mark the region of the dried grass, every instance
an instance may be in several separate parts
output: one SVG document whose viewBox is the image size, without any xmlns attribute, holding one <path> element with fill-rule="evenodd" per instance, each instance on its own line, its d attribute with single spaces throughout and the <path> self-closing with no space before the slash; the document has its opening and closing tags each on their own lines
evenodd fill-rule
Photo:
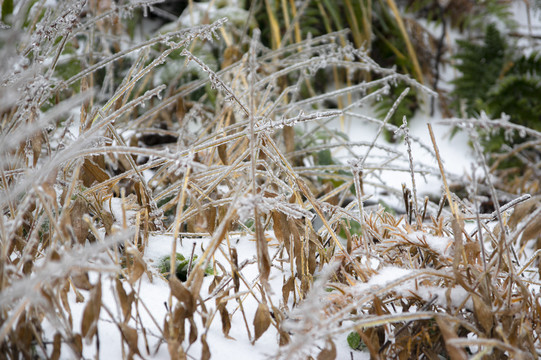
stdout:
<svg viewBox="0 0 541 360">
<path fill-rule="evenodd" d="M 414 184 L 417 176 L 433 173 L 446 179 L 436 145 L 430 151 L 439 162 L 440 170 L 419 168 L 410 144 L 419 140 L 406 132 L 407 156 L 376 142 L 382 129 L 400 130 L 387 123 L 396 106 L 381 121 L 358 112 L 358 107 L 384 95 L 398 81 L 433 95 L 430 90 L 393 70 L 381 68 L 363 52 L 344 42 L 344 31 L 302 41 L 271 51 L 259 44 L 257 33 L 240 46 L 247 54 L 224 51 L 224 67 L 213 70 L 193 49 L 213 46 L 220 31 L 229 38 L 236 36 L 234 27 L 221 20 L 200 27 L 171 32 L 140 43 L 124 44 L 122 18 L 135 9 L 127 5 L 114 9 L 91 2 L 84 8 L 71 1 L 54 10 L 43 3 L 23 2 L 15 12 L 0 55 L 4 63 L 14 67 L 1 77 L 0 185 L 2 189 L 0 227 L 0 358 L 81 358 L 90 345 L 99 348 L 98 324 L 107 314 L 121 335 L 123 358 L 153 357 L 149 338 L 158 337 L 173 359 L 186 358 L 191 344 L 200 343 L 202 359 L 210 358 L 213 348 L 207 341 L 208 330 L 219 313 L 223 335 L 228 338 L 234 315 L 242 317 L 248 339 L 254 343 L 271 328 L 277 333 L 278 358 L 336 358 L 335 336 L 356 330 L 373 358 L 504 358 L 534 358 L 540 354 L 539 248 L 539 198 L 497 209 L 487 220 L 498 219 L 498 227 L 490 227 L 476 205 L 460 200 L 444 185 L 449 208 L 418 198 L 416 188 L 391 189 L 378 178 L 378 170 L 409 170 Z M 144 256 L 148 243 L 158 234 L 171 238 L 171 269 L 175 269 L 177 240 L 211 238 L 202 255 L 190 264 L 186 283 L 170 275 L 166 316 L 155 319 L 139 290 L 143 279 L 161 281 Z M 373 80 L 322 94 L 303 95 L 302 88 L 306 81 L 331 68 L 370 73 Z M 328 130 L 327 122 L 342 117 L 377 123 L 380 128 L 372 142 L 350 141 Z M 246 279 L 230 236 L 245 233 L 257 242 L 258 278 Z M 393 215 L 381 207 L 366 207 L 367 187 L 389 192 L 404 200 L 405 216 Z M 363 155 L 347 165 L 316 160 L 321 151 L 357 148 Z M 82 65 L 77 73 L 64 80 L 58 74 L 68 46 L 82 46 L 75 55 Z M 208 297 L 203 298 L 204 271 L 218 253 L 227 259 L 210 281 Z M 181 63 L 178 78 L 162 84 L 157 80 L 166 62 Z M 282 299 L 273 298 L 269 276 L 277 268 L 283 276 Z M 75 323 L 70 304 L 72 297 L 85 305 L 80 323 Z M 325 101 L 343 101 L 347 95 L 354 100 L 343 108 L 325 109 Z M 255 314 L 244 312 L 249 298 L 259 302 Z M 469 216 L 478 218 L 476 231 L 464 221 Z M 105 300 L 104 292 L 110 291 L 119 311 Z M 490 195 L 497 204 L 498 192 L 489 181 Z M 375 149 L 388 149 L 386 156 L 373 155 Z M 142 312 L 151 317 L 151 323 L 142 323 Z M 198 72 L 196 80 L 190 80 L 189 69 Z M 269 237 L 277 239 L 277 248 L 269 246 Z M 328 133 L 328 141 L 317 138 L 320 132 Z M 154 2 L 141 2 L 138 7 L 150 7 Z M 55 333 L 44 332 L 45 321 Z M 516 189 L 537 186 L 531 182 Z M 488 180 L 490 169 L 482 164 Z"/>
</svg>

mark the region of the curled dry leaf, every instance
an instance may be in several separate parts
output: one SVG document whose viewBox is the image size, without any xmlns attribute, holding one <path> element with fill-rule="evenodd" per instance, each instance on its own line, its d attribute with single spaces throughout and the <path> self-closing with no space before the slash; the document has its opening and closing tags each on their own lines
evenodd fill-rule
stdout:
<svg viewBox="0 0 541 360">
<path fill-rule="evenodd" d="M 70 205 L 68 211 L 68 218 L 74 233 L 75 239 L 79 244 L 83 244 L 87 238 L 89 229 L 89 225 L 83 217 L 88 214 L 89 210 L 88 204 L 82 197 L 78 196 Z"/>
<path fill-rule="evenodd" d="M 129 316 L 131 312 L 131 307 L 135 297 L 133 290 L 128 296 L 119 278 L 115 278 L 115 284 L 116 290 L 122 310 L 124 321 L 129 320 Z"/>
<path fill-rule="evenodd" d="M 85 307 L 82 318 L 81 327 L 81 333 L 83 337 L 87 339 L 91 339 L 96 334 L 97 330 L 97 321 L 98 323 L 101 307 L 102 296 L 101 285 L 101 278 L 91 291 L 89 299 Z"/>
<path fill-rule="evenodd" d="M 206 338 L 206 334 L 202 334 L 201 336 L 202 350 L 201 356 L 201 360 L 209 360 L 211 356 L 210 349 L 207 342 Z"/>
<path fill-rule="evenodd" d="M 88 291 L 92 289 L 92 284 L 90 283 L 88 273 L 79 270 L 75 270 L 73 274 L 71 275 L 71 279 L 74 286 L 78 289 L 86 290 Z"/>
<path fill-rule="evenodd" d="M 124 340 L 128 346 L 131 354 L 136 354 L 140 356 L 139 348 L 138 347 L 138 335 L 137 330 L 127 325 L 128 324 L 121 323 L 119 326 Z"/>
<path fill-rule="evenodd" d="M 60 333 L 55 333 L 53 340 L 53 350 L 50 357 L 51 360 L 57 360 L 60 358 L 61 352 L 61 342 L 62 338 Z"/>
<path fill-rule="evenodd" d="M 260 303 L 256 311 L 253 322 L 255 332 L 254 343 L 262 336 L 269 327 L 271 323 L 271 318 L 268 306 L 264 303 Z"/>
<path fill-rule="evenodd" d="M 100 183 L 104 182 L 110 178 L 108 174 L 104 170 L 105 163 L 103 162 L 102 166 L 99 165 L 100 161 L 97 163 L 87 157 L 84 161 L 80 175 L 80 179 L 82 180 L 85 187 L 91 187 L 95 182 Z"/>
<path fill-rule="evenodd" d="M 130 274 L 129 280 L 130 284 L 134 284 L 138 280 L 139 280 L 143 273 L 147 272 L 147 267 L 146 263 L 137 249 L 131 247 L 127 249 L 127 253 L 133 256 L 133 265 L 132 270 Z"/>
<path fill-rule="evenodd" d="M 460 347 L 454 346 L 449 340 L 458 338 L 455 327 L 451 324 L 447 320 L 440 316 L 436 316 L 435 319 L 442 334 L 445 341 L 446 348 L 451 360 L 465 360 L 468 358 L 466 353 L 464 349 Z"/>
<path fill-rule="evenodd" d="M 475 314 L 477 319 L 485 331 L 486 334 L 490 334 L 494 325 L 494 318 L 492 309 L 477 295 L 472 296 Z"/>
<path fill-rule="evenodd" d="M 336 359 L 337 353 L 336 351 L 336 347 L 334 343 L 331 339 L 327 339 L 325 347 L 324 347 L 318 355 L 317 360 L 332 360 Z"/>
<path fill-rule="evenodd" d="M 188 316 L 192 314 L 195 310 L 195 302 L 193 297 L 191 293 L 176 277 L 173 276 L 169 278 L 169 284 L 171 291 L 172 295 L 179 301 L 183 304 Z"/>
</svg>

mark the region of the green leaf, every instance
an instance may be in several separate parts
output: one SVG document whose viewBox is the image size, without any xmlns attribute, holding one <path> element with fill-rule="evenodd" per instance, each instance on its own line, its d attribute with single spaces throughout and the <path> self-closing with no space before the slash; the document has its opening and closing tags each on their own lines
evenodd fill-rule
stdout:
<svg viewBox="0 0 541 360">
<path fill-rule="evenodd" d="M 364 347 L 364 343 L 363 343 L 359 334 L 355 331 L 348 333 L 347 340 L 349 347 L 355 350 L 359 350 Z"/>
<path fill-rule="evenodd" d="M 4 0 L 2 4 L 2 18 L 1 16 L 2 22 L 5 22 L 7 17 L 13 13 L 14 8 L 13 4 L 13 0 Z"/>
</svg>

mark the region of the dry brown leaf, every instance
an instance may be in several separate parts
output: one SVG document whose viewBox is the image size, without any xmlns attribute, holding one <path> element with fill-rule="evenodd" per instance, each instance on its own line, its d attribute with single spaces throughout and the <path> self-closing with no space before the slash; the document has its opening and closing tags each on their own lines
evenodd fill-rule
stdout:
<svg viewBox="0 0 541 360">
<path fill-rule="evenodd" d="M 168 349 L 170 356 L 171 359 L 186 360 L 187 358 L 183 348 L 179 342 L 175 340 L 169 340 L 168 343 Z M 167 326 L 164 327 L 167 328 Z"/>
<path fill-rule="evenodd" d="M 190 345 L 194 343 L 197 339 L 198 335 L 198 332 L 197 327 L 193 318 L 194 317 L 190 317 L 189 320 L 190 326 L 189 343 Z"/>
<path fill-rule="evenodd" d="M 455 346 L 449 343 L 449 339 L 450 340 L 458 338 L 455 327 L 446 319 L 440 316 L 436 316 L 435 319 L 442 335 L 444 339 L 445 344 L 448 354 L 452 360 L 464 360 L 468 358 L 467 354 L 463 348 Z"/>
<path fill-rule="evenodd" d="M 282 292 L 284 304 L 288 304 L 289 294 L 290 292 L 294 292 L 295 287 L 294 284 L 294 278 L 292 275 L 284 284 L 282 288 Z"/>
<path fill-rule="evenodd" d="M 179 97 L 176 103 L 176 109 L 175 114 L 180 125 L 183 126 L 182 123 L 186 113 L 186 108 L 184 100 L 182 97 Z"/>
<path fill-rule="evenodd" d="M 112 229 L 114 222 L 114 216 L 108 211 L 102 210 L 100 214 L 100 216 L 104 226 L 106 235 L 111 235 L 112 233 Z"/>
<path fill-rule="evenodd" d="M 222 327 L 222 331 L 225 337 L 229 339 L 233 339 L 229 336 L 229 332 L 231 328 L 231 321 L 230 316 L 227 310 L 225 302 L 220 302 L 217 309 L 219 312 L 221 317 Z"/>
<path fill-rule="evenodd" d="M 255 332 L 255 336 L 253 342 L 254 342 L 262 336 L 269 327 L 271 323 L 271 318 L 268 306 L 264 303 L 260 303 L 256 311 L 253 322 Z"/>
<path fill-rule="evenodd" d="M 285 126 L 283 129 L 284 142 L 286 147 L 286 153 L 290 153 L 294 151 L 295 151 L 295 132 L 293 126 Z"/>
<path fill-rule="evenodd" d="M 189 285 L 189 287 L 191 294 L 199 294 L 202 286 L 205 274 L 204 271 L 201 266 L 195 265 L 191 271 L 192 272 L 191 277 L 192 275 L 192 279 Z M 194 299 L 194 303 L 195 305 L 195 301 Z"/>
<path fill-rule="evenodd" d="M 71 279 L 74 286 L 78 289 L 86 290 L 88 291 L 92 289 L 93 287 L 89 280 L 89 277 L 87 272 L 80 271 L 76 271 L 75 273 L 71 275 Z"/>
<path fill-rule="evenodd" d="M 50 202 L 51 200 L 55 209 L 58 209 L 57 195 L 54 186 L 56 184 L 56 180 L 58 172 L 58 168 L 55 168 L 54 170 L 50 172 L 46 179 L 42 184 L 41 186 L 43 190 L 44 193 L 48 195 Z"/>
<path fill-rule="evenodd" d="M 95 183 L 93 182 L 101 183 L 107 180 L 109 180 L 109 176 L 97 163 L 90 159 L 86 158 L 83 164 L 80 175 L 80 179 L 82 180 L 85 187 L 90 187 Z"/>
<path fill-rule="evenodd" d="M 206 222 L 207 230 L 209 234 L 213 234 L 215 229 L 217 212 L 216 207 L 212 206 L 210 206 L 205 212 L 206 218 Z"/>
<path fill-rule="evenodd" d="M 232 247 L 231 250 L 231 259 L 233 264 L 232 273 L 232 277 L 234 285 L 234 291 L 238 293 L 240 286 L 240 280 L 238 272 L 238 254 L 236 248 Z"/>
<path fill-rule="evenodd" d="M 68 319 L 70 326 L 73 326 L 73 320 L 71 310 L 71 308 L 69 304 L 68 297 L 67 295 L 70 289 L 70 283 L 67 281 L 60 291 L 60 296 L 61 302 L 64 308 L 68 314 Z"/>
<path fill-rule="evenodd" d="M 193 297 L 191 293 L 174 275 L 169 278 L 169 283 L 172 295 L 179 301 L 184 304 L 184 307 L 189 317 L 195 310 L 195 303 Z"/>
<path fill-rule="evenodd" d="M 73 230 L 76 240 L 79 244 L 83 244 L 86 240 L 88 235 L 89 228 L 89 224 L 85 221 L 84 216 L 89 213 L 89 208 L 87 203 L 82 197 L 78 196 L 75 200 L 71 202 L 68 210 L 69 222 Z"/>
<path fill-rule="evenodd" d="M 41 153 L 42 147 L 44 140 L 43 135 L 42 133 L 38 133 L 31 139 L 31 143 L 33 155 L 33 166 L 36 167 L 39 158 Z"/>
<path fill-rule="evenodd" d="M 222 144 L 217 147 L 218 151 L 218 154 L 220 159 L 224 165 L 229 165 L 227 153 L 227 148 L 226 144 Z"/>
<path fill-rule="evenodd" d="M 61 352 L 61 342 L 62 338 L 60 334 L 61 333 L 55 333 L 53 340 L 53 350 L 50 357 L 50 360 L 57 360 L 60 358 Z"/>
<path fill-rule="evenodd" d="M 332 360 L 336 359 L 337 354 L 336 351 L 336 347 L 334 343 L 331 339 L 326 340 L 326 345 L 317 356 L 317 360 Z"/>
<path fill-rule="evenodd" d="M 124 340 L 129 347 L 131 353 L 136 354 L 140 356 L 140 353 L 138 347 L 138 334 L 137 330 L 127 325 L 128 324 L 121 323 L 119 326 Z"/>
<path fill-rule="evenodd" d="M 260 219 L 256 210 L 255 214 L 256 230 L 256 242 L 257 252 L 258 266 L 260 277 L 260 279 L 263 284 L 267 283 L 270 272 L 271 263 L 268 251 L 268 246 L 264 234 Z"/>
<path fill-rule="evenodd" d="M 129 316 L 131 312 L 131 308 L 133 301 L 135 297 L 133 292 L 127 295 L 125 290 L 120 279 L 116 278 L 115 280 L 116 290 L 122 310 L 124 322 L 129 321 Z"/>
<path fill-rule="evenodd" d="M 202 349 L 201 360 L 209 360 L 211 356 L 210 350 L 208 344 L 206 340 L 206 335 L 204 332 L 201 336 Z"/>
<path fill-rule="evenodd" d="M 229 45 L 225 50 L 223 56 L 223 60 L 221 66 L 222 70 L 223 69 L 233 64 L 239 60 L 242 56 L 242 55 L 241 51 L 237 45 Z"/>
<path fill-rule="evenodd" d="M 491 334 L 492 329 L 494 325 L 494 319 L 492 310 L 480 297 L 476 295 L 472 295 L 473 302 L 475 315 L 477 319 L 485 331 L 486 335 Z"/>
<path fill-rule="evenodd" d="M 96 333 L 97 329 L 97 325 L 99 318 L 101 307 L 101 299 L 102 295 L 101 286 L 101 278 L 91 291 L 89 299 L 83 313 L 81 325 L 81 333 L 83 337 L 87 339 L 91 339 Z"/>
<path fill-rule="evenodd" d="M 73 338 L 72 339 L 72 344 L 74 349 L 81 358 L 82 356 L 82 348 L 83 350 L 82 338 L 81 334 L 74 334 Z"/>
<path fill-rule="evenodd" d="M 176 304 L 171 322 L 173 333 L 168 333 L 167 337 L 176 339 L 180 342 L 184 341 L 185 335 L 185 322 L 187 314 L 186 310 L 183 303 L 180 302 Z M 169 324 L 166 324 L 166 330 L 169 331 Z"/>
<path fill-rule="evenodd" d="M 130 284 L 134 284 L 138 280 L 139 280 L 143 273 L 145 273 L 147 269 L 147 265 L 138 250 L 130 246 L 127 251 L 128 254 L 132 255 L 133 259 L 133 263 L 132 270 L 130 274 L 129 279 Z"/>
</svg>

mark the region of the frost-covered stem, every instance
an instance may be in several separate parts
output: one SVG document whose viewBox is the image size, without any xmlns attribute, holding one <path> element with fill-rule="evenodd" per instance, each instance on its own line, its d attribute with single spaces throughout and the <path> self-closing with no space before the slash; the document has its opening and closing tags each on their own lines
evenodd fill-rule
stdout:
<svg viewBox="0 0 541 360">
<path fill-rule="evenodd" d="M 428 122 L 427 125 L 434 150 L 440 171 L 440 175 L 441 175 L 446 195 L 451 211 L 457 222 L 459 221 L 459 216 L 457 206 L 455 202 L 453 201 L 451 193 L 447 182 L 447 178 L 445 172 L 443 168 L 443 164 L 441 160 L 439 150 L 435 138 L 432 128 L 432 125 Z"/>
<path fill-rule="evenodd" d="M 192 41 L 197 37 L 202 36 L 208 36 L 207 33 L 212 32 L 218 27 L 219 27 L 225 23 L 226 19 L 220 19 L 200 32 L 192 33 L 189 34 L 186 39 L 178 43 L 170 42 L 170 48 L 165 51 L 157 58 L 135 75 L 133 79 L 116 91 L 115 95 L 111 98 L 103 108 L 103 110 L 106 110 L 120 98 L 128 89 L 132 88 L 134 84 L 142 78 L 157 66 L 165 62 L 167 56 L 174 51 L 184 46 L 188 43 Z M 99 112 L 92 121 L 93 124 L 99 116 Z"/>
<path fill-rule="evenodd" d="M 159 210 L 155 201 L 152 194 L 152 191 L 149 187 L 147 182 L 145 178 L 139 170 L 132 156 L 125 156 L 130 165 L 137 175 L 141 183 L 146 196 L 148 197 L 151 210 L 154 215 L 158 215 Z M 126 146 L 125 142 L 112 125 L 108 123 L 108 129 L 119 143 L 122 146 Z M 154 220 L 159 229 L 163 230 L 163 224 L 160 218 L 156 216 Z"/>
<path fill-rule="evenodd" d="M 361 193 L 362 189 L 360 183 L 360 178 L 363 172 L 362 162 L 364 161 L 360 160 L 356 162 L 351 164 L 351 168 L 352 170 L 357 200 L 359 212 L 359 221 L 361 228 L 361 239 L 363 243 L 364 249 L 365 247 L 366 256 L 369 256 L 369 252 L 368 245 L 365 234 L 364 217 L 364 205 L 361 197 Z"/>
<path fill-rule="evenodd" d="M 526 218 L 526 219 L 522 220 L 513 233 L 512 233 L 509 238 L 511 242 L 518 238 L 521 233 L 534 221 L 541 215 L 541 207 L 539 207 Z"/>
<path fill-rule="evenodd" d="M 419 213 L 418 208 L 415 175 L 413 162 L 413 158 L 411 145 L 411 141 L 409 135 L 409 129 L 407 125 L 407 121 L 405 115 L 403 118 L 403 123 L 402 128 L 404 132 L 405 142 L 407 146 L 407 149 L 409 161 L 410 171 L 412 183 L 413 198 L 414 204 L 414 217 L 417 222 L 417 217 Z"/>
<path fill-rule="evenodd" d="M 478 119 L 473 118 L 471 119 L 457 119 L 443 120 L 438 122 L 438 124 L 450 125 L 457 126 L 464 128 L 466 124 L 467 126 L 484 128 L 489 129 L 499 128 L 516 130 L 517 131 L 525 136 L 528 135 L 535 138 L 541 139 L 541 132 L 535 130 L 531 128 L 510 122 L 505 117 L 500 119 L 488 119 L 486 115 Z"/>
<path fill-rule="evenodd" d="M 269 268 L 268 252 L 263 233 L 259 216 L 257 196 L 257 182 L 256 173 L 257 159 L 258 137 L 255 131 L 255 120 L 256 105 L 255 100 L 254 87 L 256 76 L 257 65 L 256 60 L 256 47 L 258 43 L 260 33 L 258 29 L 254 30 L 249 52 L 249 68 L 248 83 L 250 92 L 248 96 L 249 100 L 249 110 L 248 114 L 249 118 L 250 138 L 251 177 L 252 187 L 252 194 L 254 201 L 254 220 L 256 235 L 258 266 L 260 277 L 264 286 L 268 283 Z M 264 288 L 262 288 L 262 301 L 265 301 Z"/>
<path fill-rule="evenodd" d="M 380 125 L 376 134 L 374 137 L 372 142 L 365 155 L 364 156 L 360 165 L 363 166 L 371 151 L 374 147 L 377 140 L 381 134 L 386 124 L 392 116 L 396 111 L 399 105 L 402 101 L 409 91 L 409 87 L 404 90 L 393 104 L 391 108 L 386 115 L 383 121 Z"/>
<path fill-rule="evenodd" d="M 475 174 L 476 170 L 473 164 L 471 165 L 472 173 L 473 199 L 477 224 L 478 232 L 479 246 L 480 246 L 483 263 L 483 269 L 486 274 L 487 271 L 486 254 L 484 244 L 482 232 L 482 227 L 480 217 L 480 212 L 478 204 L 477 195 L 477 180 Z M 484 278 L 487 279 L 487 277 Z"/>
<path fill-rule="evenodd" d="M 513 200 L 512 200 L 501 207 L 499 211 L 504 212 L 509 209 L 524 201 L 528 200 L 531 198 L 531 194 L 525 194 Z M 491 221 L 496 220 L 497 216 L 497 212 L 495 211 L 491 213 Z"/>
<path fill-rule="evenodd" d="M 114 121 L 128 111 L 143 103 L 145 101 L 155 96 L 160 97 L 159 93 L 167 87 L 163 84 L 155 88 L 147 91 L 139 97 L 129 102 L 108 116 L 105 117 L 103 111 L 106 111 L 112 104 L 112 102 L 107 103 L 97 114 L 92 121 L 93 126 L 86 134 L 87 136 L 94 134 L 97 130 L 106 125 Z M 124 91 L 123 91 L 113 98 L 118 99 Z M 97 123 L 94 122 L 101 116 L 102 120 Z"/>
<path fill-rule="evenodd" d="M 479 146 L 477 139 L 472 139 L 473 146 L 483 170 L 490 192 L 491 196 L 495 209 L 496 216 L 501 230 L 500 233 L 500 237 L 498 242 L 499 254 L 500 260 L 503 255 L 503 247 L 505 246 L 506 253 L 508 262 L 509 272 L 513 274 L 512 258 L 511 257 L 509 246 L 506 246 L 506 242 L 505 233 L 501 211 L 499 204 L 499 200 L 496 191 L 492 182 L 490 179 L 490 175 L 486 161 Z M 511 294 L 509 294 L 508 300 L 511 301 Z M 509 285 L 510 292 L 512 287 L 510 283 Z M 501 266 L 501 260 L 499 263 L 499 269 Z"/>
<path fill-rule="evenodd" d="M 228 19 L 222 18 L 210 25 L 203 26 L 192 31 L 182 30 L 169 33 L 156 37 L 125 50 L 119 52 L 91 66 L 77 74 L 63 83 L 59 84 L 59 86 L 64 85 L 69 85 L 79 80 L 85 76 L 105 66 L 110 63 L 127 55 L 135 51 L 148 48 L 157 43 L 166 41 L 170 38 L 186 34 L 187 36 L 181 41 L 164 52 L 164 54 L 168 55 L 173 51 L 193 41 L 196 37 L 200 37 L 209 32 L 213 32 L 223 25 Z"/>
<path fill-rule="evenodd" d="M 292 103 L 282 106 L 277 108 L 277 112 L 285 111 L 291 108 L 292 105 L 296 107 L 301 106 L 307 105 L 319 102 L 326 99 L 331 98 L 337 97 L 342 95 L 354 93 L 360 91 L 365 91 L 380 85 L 384 85 L 387 84 L 395 78 L 392 74 L 381 79 L 374 80 L 369 82 L 363 82 L 359 84 L 324 93 L 324 94 L 314 96 Z M 371 93 L 365 96 L 359 100 L 363 100 L 372 95 L 372 91 Z M 342 110 L 346 111 L 353 106 L 348 105 L 348 106 Z M 377 90 L 379 94 L 385 88 L 381 88 Z"/>
<path fill-rule="evenodd" d="M 213 71 L 202 61 L 185 48 L 180 55 L 185 56 L 189 61 L 193 61 L 204 71 L 209 75 L 209 79 L 213 88 L 220 89 L 224 91 L 227 95 L 226 100 L 231 100 L 238 104 L 244 113 L 248 116 L 250 116 L 250 111 L 246 107 L 239 99 L 231 88 Z M 252 97 L 249 98 L 252 99 Z"/>
</svg>

